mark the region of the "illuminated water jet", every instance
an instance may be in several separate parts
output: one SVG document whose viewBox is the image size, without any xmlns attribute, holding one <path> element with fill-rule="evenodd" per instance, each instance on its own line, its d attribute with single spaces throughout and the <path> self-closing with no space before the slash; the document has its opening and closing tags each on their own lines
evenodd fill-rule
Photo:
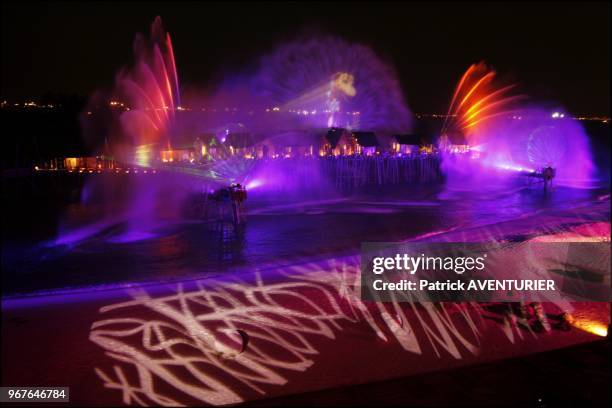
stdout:
<svg viewBox="0 0 612 408">
<path fill-rule="evenodd" d="M 174 123 L 176 110 L 180 105 L 178 78 L 171 39 L 169 34 L 163 29 L 161 18 L 157 17 L 152 24 L 149 39 L 138 33 L 134 41 L 133 49 L 135 62 L 133 66 L 124 68 L 117 74 L 113 93 L 114 97 L 124 102 L 130 108 L 119 115 L 120 126 L 127 143 L 135 152 L 132 160 L 127 156 L 127 162 L 132 162 L 140 166 L 150 166 L 157 149 L 171 147 L 171 129 Z"/>
<path fill-rule="evenodd" d="M 494 81 L 497 73 L 487 66 L 483 61 L 469 67 L 460 80 L 454 92 L 441 132 L 442 138 L 452 139 L 462 135 L 470 144 L 474 144 L 478 141 L 473 139 L 473 132 L 476 127 L 495 117 L 511 113 L 513 103 L 523 98 L 523 95 L 513 95 L 508 93 L 515 87 L 512 85 L 498 87 Z"/>
<path fill-rule="evenodd" d="M 139 168 L 156 166 L 161 150 L 172 149 L 173 135 L 176 119 L 176 112 L 180 104 L 178 77 L 170 35 L 163 28 L 161 18 L 157 17 L 152 23 L 149 37 L 137 33 L 133 45 L 134 61 L 132 65 L 121 69 L 116 76 L 113 89 L 108 94 L 100 91 L 92 96 L 87 112 L 95 112 L 84 119 L 85 134 L 91 131 L 104 133 L 105 149 L 104 154 L 112 157 L 118 169 L 127 174 L 133 169 L 136 175 Z M 104 214 L 100 217 L 125 225 L 119 230 L 119 236 L 110 237 L 108 241 L 121 242 L 147 239 L 155 236 L 153 231 L 161 225 L 160 220 L 173 216 L 188 188 L 190 180 L 178 173 L 145 176 L 144 173 L 125 179 L 99 178 L 89 179 L 85 191 L 94 191 L 99 199 L 95 204 L 102 206 Z M 99 222 L 83 229 L 90 237 L 100 232 L 98 227 L 107 227 L 107 222 Z M 75 234 L 64 230 L 56 242 L 61 243 Z M 125 188 L 126 192 L 120 194 L 121 200 L 114 199 Z"/>
<path fill-rule="evenodd" d="M 471 65 L 458 83 L 449 107 L 449 112 L 441 131 L 443 166 L 449 188 L 460 189 L 507 188 L 510 184 L 536 180 L 538 175 L 546 168 L 553 168 L 556 174 L 554 182 L 559 185 L 582 188 L 592 185 L 594 168 L 587 136 L 579 123 L 565 118 L 565 114 L 552 115 L 542 108 L 517 104 L 524 96 L 510 94 L 513 85 L 501 86 L 495 81 L 496 73 L 483 63 Z M 466 154 L 455 154 L 457 149 L 452 149 L 453 141 L 459 139 L 468 146 Z"/>
</svg>

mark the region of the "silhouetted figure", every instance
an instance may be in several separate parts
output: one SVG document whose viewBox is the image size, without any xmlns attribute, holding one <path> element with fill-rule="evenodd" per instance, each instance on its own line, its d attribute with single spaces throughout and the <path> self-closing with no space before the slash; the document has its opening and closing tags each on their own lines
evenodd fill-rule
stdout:
<svg viewBox="0 0 612 408">
<path fill-rule="evenodd" d="M 550 166 L 548 166 L 542 170 L 542 176 L 544 183 L 544 187 L 545 191 L 548 191 L 552 186 L 552 181 L 556 174 L 556 173 L 555 169 Z"/>
<path fill-rule="evenodd" d="M 243 213 L 243 204 L 247 197 L 246 189 L 240 184 L 231 184 L 229 187 L 221 188 L 212 193 L 211 199 L 216 202 L 220 209 L 231 207 L 232 211 L 232 216 L 234 224 L 237 225 L 241 224 L 243 220 L 242 211 Z"/>
<path fill-rule="evenodd" d="M 553 328 L 545 311 L 541 302 L 533 302 L 527 303 L 522 301 L 520 302 L 512 302 L 508 304 L 508 318 L 511 324 L 516 325 L 520 323 L 524 328 L 531 328 L 539 332 L 550 332 Z M 564 331 L 570 331 L 575 321 L 574 317 L 569 310 L 562 309 L 561 313 L 556 315 L 551 315 L 556 322 L 554 325 L 557 329 Z"/>
<path fill-rule="evenodd" d="M 240 224 L 243 220 L 242 211 L 243 213 L 243 204 L 247 197 L 247 193 L 245 188 L 241 184 L 232 184 L 229 189 L 230 193 L 230 197 L 232 202 L 232 207 L 233 211 L 234 221 L 236 224 Z"/>
</svg>

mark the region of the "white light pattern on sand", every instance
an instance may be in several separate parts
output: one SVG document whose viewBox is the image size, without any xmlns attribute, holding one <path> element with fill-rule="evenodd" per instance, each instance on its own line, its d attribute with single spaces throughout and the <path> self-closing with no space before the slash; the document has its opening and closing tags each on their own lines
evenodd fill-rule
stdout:
<svg viewBox="0 0 612 408">
<path fill-rule="evenodd" d="M 407 310 L 411 309 L 438 357 L 442 355 L 439 346 L 457 360 L 462 358 L 457 342 L 474 354 L 478 351 L 479 332 L 473 316 L 476 309 L 453 304 L 449 309 L 430 303 L 388 303 L 362 302 L 359 297 L 358 275 L 359 261 L 356 257 L 341 262 L 336 260 L 285 269 L 280 272 L 282 279 L 265 283 L 259 273 L 252 282 L 237 278 L 221 281 L 197 282 L 196 287 L 188 291 L 179 283 L 169 295 L 153 297 L 141 289 L 129 291 L 134 300 L 107 306 L 101 309 L 103 315 L 119 314 L 93 323 L 90 339 L 105 350 L 108 356 L 123 364 L 114 366 L 114 376 L 99 368 L 95 371 L 108 388 L 121 390 L 125 404 L 181 405 L 188 402 L 167 397 L 156 387 L 162 382 L 176 390 L 172 394 L 184 395 L 187 400 L 217 405 L 242 402 L 244 398 L 234 389 L 236 383 L 262 394 L 266 394 L 263 385 L 284 385 L 287 381 L 282 371 L 304 371 L 314 363 L 311 358 L 318 353 L 312 341 L 323 338 L 333 340 L 342 329 L 341 322 L 354 323 L 364 322 L 381 339 L 388 342 L 394 339 L 408 352 L 422 354 L 421 343 L 409 321 Z M 466 322 L 472 333 L 461 334 L 456 326 L 457 319 Z M 138 375 L 128 381 L 127 369 L 124 364 L 131 365 Z M 181 376 L 176 373 L 176 368 L 183 368 Z"/>
</svg>

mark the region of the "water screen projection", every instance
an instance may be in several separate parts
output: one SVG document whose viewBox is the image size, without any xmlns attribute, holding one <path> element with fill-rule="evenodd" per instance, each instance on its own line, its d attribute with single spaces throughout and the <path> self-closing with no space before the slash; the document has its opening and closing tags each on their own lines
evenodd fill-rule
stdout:
<svg viewBox="0 0 612 408">
<path fill-rule="evenodd" d="M 379 136 L 408 132 L 411 128 L 412 116 L 405 102 L 393 67 L 380 59 L 373 50 L 364 45 L 348 42 L 340 38 L 322 34 L 312 34 L 281 44 L 261 57 L 254 72 L 234 76 L 228 75 L 217 88 L 205 95 L 190 95 L 190 104 L 206 105 L 205 118 L 201 116 L 196 119 L 199 129 L 208 129 L 223 145 L 214 149 L 229 152 L 221 157 L 209 155 L 211 172 L 215 179 L 230 182 L 234 181 L 253 186 L 258 190 L 297 196 L 307 188 L 309 195 L 316 185 L 320 193 L 333 194 L 328 177 L 318 161 L 305 159 L 325 155 L 322 151 L 328 129 L 375 131 Z M 255 148 L 249 149 L 243 146 L 237 148 L 248 153 L 235 154 L 233 150 L 242 142 L 233 142 L 227 137 L 233 133 L 250 133 Z M 252 163 L 251 158 L 293 159 L 289 162 L 267 160 Z M 337 174 L 342 169 L 333 169 Z"/>
<path fill-rule="evenodd" d="M 322 128 L 339 127 L 358 130 L 383 131 L 399 133 L 410 131 L 412 116 L 404 100 L 398 79 L 392 66 L 382 61 L 373 50 L 363 44 L 351 43 L 333 36 L 319 34 L 300 38 L 281 45 L 269 54 L 262 57 L 260 72 L 255 76 L 254 86 L 262 97 L 281 112 L 293 114 L 293 123 Z"/>
</svg>

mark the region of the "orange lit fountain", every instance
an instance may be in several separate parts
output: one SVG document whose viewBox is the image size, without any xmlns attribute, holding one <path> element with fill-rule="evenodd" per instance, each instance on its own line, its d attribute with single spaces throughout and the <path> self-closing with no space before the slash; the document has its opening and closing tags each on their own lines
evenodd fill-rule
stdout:
<svg viewBox="0 0 612 408">
<path fill-rule="evenodd" d="M 469 67 L 460 80 L 454 92 L 441 133 L 442 145 L 458 138 L 464 138 L 470 145 L 475 143 L 473 130 L 479 125 L 492 118 L 512 112 L 511 104 L 524 97 L 520 95 L 509 95 L 509 91 L 514 88 L 513 84 L 498 88 L 495 83 L 496 72 L 487 66 L 483 61 Z"/>
<path fill-rule="evenodd" d="M 150 39 L 138 34 L 134 41 L 134 51 L 135 63 L 133 67 L 123 69 L 117 75 L 114 93 L 125 102 L 129 109 L 122 113 L 120 119 L 121 127 L 133 150 L 133 161 L 139 166 L 149 166 L 154 152 L 159 149 L 164 148 L 171 150 L 170 129 L 174 121 L 175 111 L 180 106 L 178 80 L 171 39 L 169 34 L 164 31 L 160 17 L 156 17 L 152 25 Z"/>
</svg>

